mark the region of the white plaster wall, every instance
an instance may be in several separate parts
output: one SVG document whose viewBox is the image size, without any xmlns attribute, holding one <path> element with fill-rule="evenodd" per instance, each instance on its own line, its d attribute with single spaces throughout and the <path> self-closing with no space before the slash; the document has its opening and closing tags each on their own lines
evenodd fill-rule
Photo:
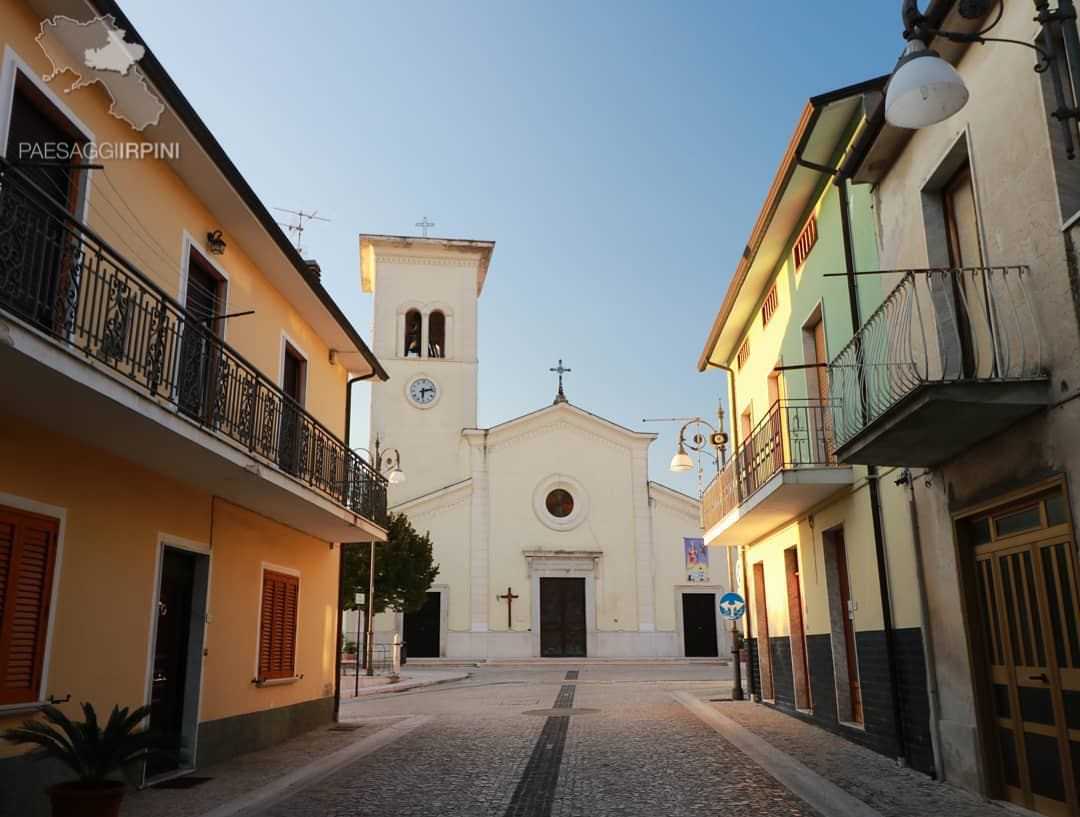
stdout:
<svg viewBox="0 0 1080 817">
<path fill-rule="evenodd" d="M 598 433 L 567 410 L 549 413 L 541 422 L 503 439 L 494 434 L 488 444 L 490 535 L 488 620 L 491 631 L 506 631 L 505 603 L 494 599 L 510 586 L 522 597 L 514 602 L 514 630 L 536 626 L 528 620 L 531 601 L 524 550 L 602 551 L 596 570 L 596 620 L 598 631 L 637 631 L 637 605 L 630 448 Z M 579 526 L 569 531 L 556 531 L 542 523 L 534 509 L 534 494 L 539 483 L 561 473 L 579 482 L 587 496 L 589 512 Z"/>
</svg>

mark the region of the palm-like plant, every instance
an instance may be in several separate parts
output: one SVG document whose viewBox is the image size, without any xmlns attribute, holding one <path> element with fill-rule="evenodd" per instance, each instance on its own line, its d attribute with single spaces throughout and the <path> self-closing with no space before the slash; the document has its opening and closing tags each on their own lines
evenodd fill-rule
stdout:
<svg viewBox="0 0 1080 817">
<path fill-rule="evenodd" d="M 118 784 L 109 776 L 119 772 L 130 774 L 139 762 L 154 759 L 179 761 L 177 741 L 170 737 L 138 728 L 149 713 L 149 707 L 143 706 L 132 711 L 115 705 L 104 729 L 100 728 L 95 710 L 90 703 L 82 703 L 85 721 L 75 723 L 56 707 L 46 706 L 41 710 L 44 720 L 27 720 L 19 727 L 6 730 L 4 738 L 14 743 L 35 745 L 41 748 L 47 757 L 54 758 L 75 773 L 82 788 L 101 788 Z"/>
</svg>

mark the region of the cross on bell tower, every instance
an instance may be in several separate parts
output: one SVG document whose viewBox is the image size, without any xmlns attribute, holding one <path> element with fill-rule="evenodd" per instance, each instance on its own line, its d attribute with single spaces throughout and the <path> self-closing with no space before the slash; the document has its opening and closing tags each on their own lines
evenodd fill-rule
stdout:
<svg viewBox="0 0 1080 817">
<path fill-rule="evenodd" d="M 565 373 L 570 373 L 572 369 L 564 367 L 562 359 L 559 359 L 557 367 L 550 368 L 550 371 L 558 374 L 558 391 L 553 404 L 566 403 L 568 402 L 563 389 L 563 377 Z"/>
</svg>

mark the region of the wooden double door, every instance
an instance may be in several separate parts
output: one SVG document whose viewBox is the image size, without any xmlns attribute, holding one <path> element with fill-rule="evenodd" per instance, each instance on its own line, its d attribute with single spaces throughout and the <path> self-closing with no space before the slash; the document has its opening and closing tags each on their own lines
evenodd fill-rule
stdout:
<svg viewBox="0 0 1080 817">
<path fill-rule="evenodd" d="M 1080 622 L 1075 545 L 1061 488 L 963 521 L 959 543 L 974 550 L 970 575 L 977 617 L 976 650 L 982 662 L 983 731 L 997 795 L 1043 814 L 1065 817 L 1080 815 Z"/>
<path fill-rule="evenodd" d="M 540 605 L 541 657 L 585 657 L 587 652 L 586 603 L 585 578 L 540 578 Z"/>
</svg>

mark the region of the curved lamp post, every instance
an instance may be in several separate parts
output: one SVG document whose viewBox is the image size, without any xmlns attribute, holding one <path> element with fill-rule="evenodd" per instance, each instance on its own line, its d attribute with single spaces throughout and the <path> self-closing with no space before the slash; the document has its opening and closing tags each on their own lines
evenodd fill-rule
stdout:
<svg viewBox="0 0 1080 817">
<path fill-rule="evenodd" d="M 401 455 L 397 448 L 391 448 L 384 451 L 380 450 L 380 439 L 376 436 L 373 455 L 370 450 L 362 447 L 356 447 L 352 450 L 365 452 L 372 466 L 381 474 L 386 474 L 388 483 L 396 485 L 406 481 L 405 473 L 401 469 Z M 372 660 L 374 583 L 375 549 L 375 541 L 369 542 L 370 550 L 369 577 L 369 588 L 367 599 L 365 638 L 365 663 L 367 676 L 374 676 Z M 359 684 L 359 673 L 357 670 L 354 697 L 358 694 Z"/>
<path fill-rule="evenodd" d="M 714 461 L 718 479 L 726 458 L 726 447 L 729 437 L 723 430 L 724 414 L 721 403 L 717 410 L 717 427 L 699 417 L 689 418 L 668 418 L 664 420 L 645 420 L 645 422 L 683 422 L 679 432 L 677 451 L 670 463 L 670 470 L 675 473 L 682 473 L 695 469 L 695 463 L 688 450 L 696 455 L 699 503 L 704 501 L 702 454 Z M 732 692 L 732 700 L 744 700 L 742 687 L 741 666 L 739 659 L 740 641 L 737 622 L 732 620 L 732 651 L 734 658 L 734 672 Z M 735 566 L 728 552 L 729 583 L 732 591 L 735 586 Z"/>
<path fill-rule="evenodd" d="M 1034 69 L 1039 74 L 1050 72 L 1057 108 L 1051 114 L 1061 124 L 1066 155 L 1071 161 L 1076 155 L 1070 120 L 1080 119 L 1080 111 L 1066 94 L 1056 44 L 1058 37 L 1063 42 L 1073 91 L 1080 92 L 1080 36 L 1077 29 L 1077 14 L 1074 0 L 1059 0 L 1055 9 L 1050 9 L 1050 0 L 1034 0 L 1037 21 L 1043 28 L 1042 44 L 1035 44 L 1019 40 L 985 36 L 1002 21 L 1005 0 L 959 0 L 959 14 L 967 20 L 981 20 L 997 7 L 995 18 L 983 29 L 970 32 L 946 31 L 933 27 L 919 9 L 919 0 L 903 0 L 904 37 L 909 43 L 891 78 L 886 92 L 885 115 L 888 122 L 897 127 L 916 129 L 942 122 L 961 110 L 969 100 L 969 91 L 956 69 L 926 45 L 935 37 L 958 43 L 1007 43 L 1031 48 L 1038 53 L 1039 59 Z"/>
</svg>

